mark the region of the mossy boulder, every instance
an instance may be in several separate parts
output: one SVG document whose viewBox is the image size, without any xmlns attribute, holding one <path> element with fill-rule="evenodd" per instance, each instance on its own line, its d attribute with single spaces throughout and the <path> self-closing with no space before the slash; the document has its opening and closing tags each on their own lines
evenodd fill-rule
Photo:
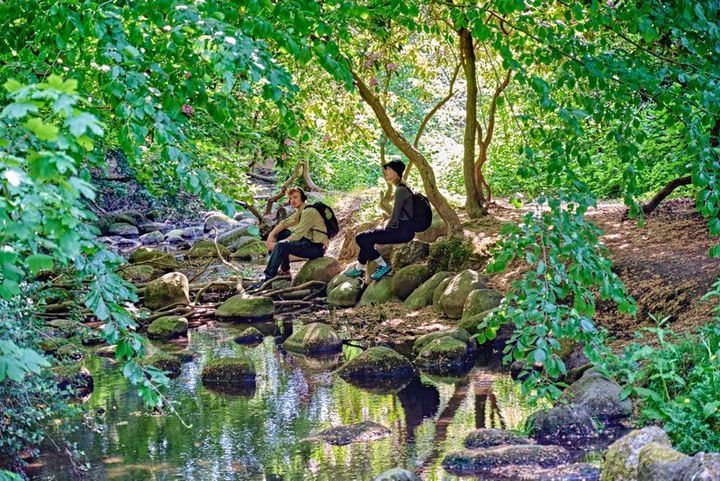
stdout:
<svg viewBox="0 0 720 481">
<path fill-rule="evenodd" d="M 340 351 L 342 347 L 342 341 L 335 331 L 329 326 L 323 323 L 316 322 L 301 326 L 284 342 L 283 347 L 288 351 L 307 355 L 331 353 Z"/>
<path fill-rule="evenodd" d="M 477 289 L 470 292 L 465 302 L 462 313 L 462 319 L 466 319 L 480 313 L 486 312 L 499 306 L 501 301 L 504 296 L 499 292 L 493 289 Z"/>
<path fill-rule="evenodd" d="M 377 281 L 373 281 L 368 284 L 360 299 L 358 305 L 378 305 L 387 303 L 393 300 L 392 286 L 393 278 L 387 276 Z"/>
<path fill-rule="evenodd" d="M 142 364 L 145 366 L 151 366 L 161 370 L 166 371 L 169 378 L 174 378 L 179 376 L 181 372 L 181 360 L 177 357 L 161 351 L 158 351 L 147 357 L 142 360 Z"/>
<path fill-rule="evenodd" d="M 358 442 L 368 442 L 381 439 L 391 434 L 391 430 L 386 427 L 370 421 L 366 421 L 346 426 L 339 426 L 328 428 L 317 434 L 306 439 L 308 441 L 322 441 L 330 445 L 342 446 Z"/>
<path fill-rule="evenodd" d="M 129 258 L 129 263 L 134 264 L 143 263 L 141 264 L 151 266 L 157 269 L 170 270 L 176 269 L 178 267 L 178 263 L 173 254 L 163 252 L 147 247 L 139 247 L 132 252 Z"/>
<path fill-rule="evenodd" d="M 144 304 L 148 309 L 155 310 L 174 304 L 189 304 L 189 283 L 187 278 L 184 274 L 177 272 L 173 272 L 164 275 L 158 279 L 151 281 L 146 287 Z"/>
<path fill-rule="evenodd" d="M 166 239 L 162 232 L 156 230 L 142 235 L 138 238 L 142 245 L 159 244 L 161 243 Z"/>
<path fill-rule="evenodd" d="M 120 272 L 121 277 L 130 282 L 135 283 L 144 283 L 150 281 L 155 275 L 155 269 L 152 265 L 129 265 L 123 268 Z"/>
<path fill-rule="evenodd" d="M 126 237 L 135 237 L 139 236 L 139 232 L 138 228 L 133 225 L 126 223 L 121 222 L 117 222 L 110 225 L 107 229 L 107 234 L 110 235 Z"/>
<path fill-rule="evenodd" d="M 230 252 L 228 248 L 222 245 L 217 244 L 217 249 L 214 241 L 209 239 L 201 239 L 195 242 L 187 254 L 189 258 L 218 258 L 218 250 L 224 259 L 230 257 Z"/>
<path fill-rule="evenodd" d="M 392 294 L 404 301 L 409 296 L 420 286 L 431 277 L 430 269 L 425 265 L 417 264 L 408 265 L 395 271 L 392 277 Z"/>
<path fill-rule="evenodd" d="M 639 460 L 637 472 L 638 480 L 651 481 L 660 481 L 681 479 L 679 475 L 684 474 L 686 468 L 685 463 L 679 463 L 679 462 L 690 458 L 682 453 L 665 444 L 652 442 L 647 444 L 640 448 L 638 455 Z M 702 478 L 689 478 L 692 479 L 704 479 Z M 720 479 L 716 477 L 713 479 Z"/>
<path fill-rule="evenodd" d="M 362 294 L 364 285 L 362 280 L 359 278 L 349 278 L 344 275 L 345 279 L 328 293 L 327 298 L 327 302 L 330 306 L 337 307 L 352 307 L 357 304 Z"/>
<path fill-rule="evenodd" d="M 262 342 L 264 336 L 261 331 L 256 328 L 251 326 L 246 329 L 238 336 L 234 340 L 237 344 L 249 345 L 256 344 Z"/>
<path fill-rule="evenodd" d="M 246 260 L 256 259 L 268 255 L 268 251 L 264 242 L 258 239 L 251 239 L 250 241 L 246 242 L 233 253 L 231 257 Z"/>
<path fill-rule="evenodd" d="M 269 297 L 257 296 L 251 296 L 244 294 L 239 294 L 228 299 L 219 306 L 216 311 L 216 317 L 221 320 L 230 321 L 250 322 L 272 320 L 275 311 L 273 301 Z"/>
<path fill-rule="evenodd" d="M 342 268 L 338 260 L 331 257 L 325 256 L 306 261 L 293 280 L 293 285 L 297 286 L 309 281 L 318 281 L 327 283 L 340 273 Z"/>
<path fill-rule="evenodd" d="M 57 366 L 52 368 L 53 375 L 60 391 L 71 390 L 70 395 L 83 397 L 92 393 L 94 386 L 94 380 L 89 370 L 79 363 Z"/>
<path fill-rule="evenodd" d="M 548 468 L 567 464 L 570 460 L 570 453 L 565 449 L 559 446 L 549 445 L 512 445 L 508 446 L 500 446 L 487 449 L 474 449 L 451 453 L 446 456 L 442 463 L 443 468 L 451 474 L 464 475 L 487 473 L 506 467 L 518 466 Z"/>
<path fill-rule="evenodd" d="M 338 370 L 339 375 L 344 379 L 359 379 L 369 381 L 387 379 L 408 379 L 414 375 L 414 369 L 412 363 L 404 356 L 389 348 L 380 346 L 370 348 L 348 362 Z"/>
<path fill-rule="evenodd" d="M 255 385 L 256 371 L 253 363 L 249 358 L 241 357 L 229 357 L 210 360 L 204 365 L 201 372 L 201 379 L 204 385 L 211 387 L 216 387 L 220 388 L 225 387 Z"/>
<path fill-rule="evenodd" d="M 265 243 L 255 237 L 251 236 L 242 236 L 227 245 L 228 249 L 234 253 L 241 248 L 245 246 L 245 245 L 254 241 L 258 241 L 262 243 L 263 247 Z M 265 249 L 265 253 L 268 251 Z"/>
<path fill-rule="evenodd" d="M 447 271 L 452 271 L 459 272 L 469 267 L 470 261 L 473 251 L 471 242 L 466 239 L 453 236 L 454 237 L 438 239 L 430 245 L 430 249 L 427 264 L 432 272 Z"/>
<path fill-rule="evenodd" d="M 586 371 L 580 379 L 568 387 L 561 395 L 561 399 L 567 400 L 576 405 L 586 407 L 591 416 L 603 421 L 614 420 L 627 417 L 632 413 L 632 403 L 630 399 L 621 399 L 622 388 L 614 381 L 605 377 L 593 369 Z"/>
<path fill-rule="evenodd" d="M 350 278 L 345 275 L 343 271 L 335 276 L 327 283 L 326 288 L 326 292 L 328 293 L 341 284 Z"/>
<path fill-rule="evenodd" d="M 458 328 L 449 330 L 426 334 L 417 339 L 413 346 L 413 352 L 415 356 L 415 361 L 418 366 L 429 371 L 437 373 L 453 372 L 466 369 L 470 367 L 477 351 L 476 341 L 465 331 Z"/>
<path fill-rule="evenodd" d="M 587 409 L 582 406 L 559 404 L 550 409 L 531 414 L 527 421 L 532 436 L 539 440 L 567 444 L 573 444 L 579 441 L 584 441 L 598 436 L 598 427 Z"/>
<path fill-rule="evenodd" d="M 188 330 L 188 322 L 186 318 L 177 316 L 163 316 L 153 321 L 148 327 L 147 332 L 148 337 L 152 339 L 167 340 L 186 335 Z"/>
<path fill-rule="evenodd" d="M 144 221 L 137 224 L 138 229 L 141 234 L 146 234 L 154 232 L 161 232 L 168 227 L 166 224 L 158 222 L 152 222 Z"/>
<path fill-rule="evenodd" d="M 209 232 L 215 229 L 221 230 L 221 231 L 226 229 L 237 224 L 237 221 L 222 213 L 217 212 L 209 214 L 205 219 L 204 222 L 204 231 Z"/>
<path fill-rule="evenodd" d="M 461 329 L 463 329 L 473 336 L 479 333 L 479 329 L 478 327 L 488 314 L 492 313 L 492 310 L 489 310 L 472 315 L 469 317 L 464 316 L 458 326 Z M 498 334 L 500 330 L 495 331 L 495 339 L 498 339 Z"/>
<path fill-rule="evenodd" d="M 454 276 L 438 299 L 439 306 L 442 313 L 449 318 L 454 319 L 461 319 L 465 303 L 470 293 L 475 290 L 484 288 L 486 284 L 487 280 L 483 275 L 471 269 L 468 269 Z"/>
<path fill-rule="evenodd" d="M 390 257 L 389 259 L 394 271 L 397 272 L 407 266 L 422 263 L 428 256 L 430 248 L 429 243 L 417 240 L 413 240 L 409 242 L 393 246 Z"/>
<path fill-rule="evenodd" d="M 447 235 L 447 226 L 442 218 L 433 210 L 433 216 L 431 226 L 423 232 L 417 232 L 415 238 L 418 240 L 432 244 L 433 243 L 443 236 Z"/>
<path fill-rule="evenodd" d="M 433 295 L 435 290 L 442 281 L 452 276 L 451 272 L 441 271 L 443 272 L 438 272 L 425 281 L 418 287 L 405 299 L 404 304 L 407 307 L 411 309 L 419 309 L 431 305 L 433 300 Z"/>
<path fill-rule="evenodd" d="M 511 431 L 492 428 L 486 428 L 474 431 L 467 435 L 464 441 L 464 445 L 466 449 L 487 448 L 508 445 L 529 445 L 534 443 L 528 438 L 519 435 Z"/>
<path fill-rule="evenodd" d="M 432 298 L 432 304 L 433 312 L 439 314 L 441 313 L 441 308 L 439 303 L 439 299 L 442 295 L 447 287 L 450 283 L 454 277 L 454 275 L 452 275 L 440 281 L 433 293 Z"/>
<path fill-rule="evenodd" d="M 670 441 L 667 435 L 661 428 L 655 426 L 632 431 L 609 446 L 605 456 L 605 460 L 602 471 L 601 481 L 614 481 L 618 480 L 637 481 L 638 479 L 637 473 L 640 460 L 640 452 L 641 448 L 648 444 L 653 443 L 663 446 L 670 446 Z"/>
<path fill-rule="evenodd" d="M 204 232 L 203 226 L 188 226 L 190 227 L 183 228 L 181 236 L 186 239 L 192 239 L 197 238 L 202 236 Z"/>
</svg>

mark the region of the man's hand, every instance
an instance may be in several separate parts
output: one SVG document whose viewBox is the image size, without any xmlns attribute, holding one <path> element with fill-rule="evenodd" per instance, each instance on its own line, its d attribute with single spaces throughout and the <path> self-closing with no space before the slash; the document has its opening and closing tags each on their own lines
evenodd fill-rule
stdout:
<svg viewBox="0 0 720 481">
<path fill-rule="evenodd" d="M 273 250 L 273 249 L 276 243 L 274 240 L 266 240 L 264 242 L 269 253 L 270 252 Z"/>
</svg>

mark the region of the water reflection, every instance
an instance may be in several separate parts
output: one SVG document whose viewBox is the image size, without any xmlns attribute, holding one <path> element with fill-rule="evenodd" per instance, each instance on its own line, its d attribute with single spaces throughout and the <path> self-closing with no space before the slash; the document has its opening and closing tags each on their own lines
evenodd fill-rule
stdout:
<svg viewBox="0 0 720 481">
<path fill-rule="evenodd" d="M 455 480 L 439 466 L 445 453 L 460 447 L 466 434 L 479 426 L 516 428 L 529 412 L 509 378 L 492 370 L 475 368 L 465 377 L 452 379 L 422 375 L 390 392 L 357 388 L 334 375 L 332 370 L 361 351 L 346 345 L 341 355 L 316 360 L 287 353 L 277 347 L 275 335 L 284 338 L 289 330 L 270 323 L 261 329 L 268 337 L 257 347 L 240 346 L 232 341 L 247 325 L 216 324 L 194 330 L 187 348 L 198 355 L 183 365 L 181 375 L 171 382 L 168 394 L 178 414 L 153 415 L 142 408 L 142 403 L 115 366 L 105 359 L 91 358 L 86 361 L 96 380 L 96 389 L 88 403 L 89 412 L 105 412 L 78 428 L 72 439 L 85 454 L 90 466 L 89 479 L 143 480 L 176 479 L 229 480 L 266 479 L 335 481 L 368 479 L 391 467 L 405 467 L 423 473 L 423 480 Z M 207 388 L 198 380 L 201 368 L 209 359 L 243 354 L 252 358 L 258 375 L 255 390 L 224 394 Z M 301 441 L 329 427 L 351 424 L 369 420 L 391 429 L 392 435 L 374 442 L 336 446 Z M 48 449 L 34 480 L 72 479 L 72 469 L 63 459 Z"/>
</svg>

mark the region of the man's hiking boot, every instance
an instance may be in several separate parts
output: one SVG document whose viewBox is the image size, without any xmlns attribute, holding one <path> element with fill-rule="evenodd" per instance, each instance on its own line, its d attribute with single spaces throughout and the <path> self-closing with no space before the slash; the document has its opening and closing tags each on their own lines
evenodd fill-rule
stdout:
<svg viewBox="0 0 720 481">
<path fill-rule="evenodd" d="M 392 269 L 390 265 L 386 265 L 384 266 L 378 266 L 374 273 L 370 276 L 371 281 L 372 280 L 378 280 L 390 273 Z"/>
<path fill-rule="evenodd" d="M 291 272 L 289 268 L 286 270 L 285 270 L 281 268 L 281 269 L 278 270 L 278 276 L 290 276 Z"/>
<path fill-rule="evenodd" d="M 354 278 L 362 276 L 364 273 L 364 271 L 359 269 L 355 266 L 353 266 L 353 267 L 345 271 L 344 275 L 348 277 Z"/>
</svg>

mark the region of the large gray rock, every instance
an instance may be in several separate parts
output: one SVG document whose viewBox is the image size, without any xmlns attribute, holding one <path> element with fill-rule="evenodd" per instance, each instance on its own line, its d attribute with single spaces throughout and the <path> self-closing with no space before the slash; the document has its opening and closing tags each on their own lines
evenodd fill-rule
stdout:
<svg viewBox="0 0 720 481">
<path fill-rule="evenodd" d="M 340 351 L 342 347 L 342 341 L 335 331 L 329 326 L 323 323 L 316 322 L 305 325 L 296 330 L 293 334 L 288 337 L 283 346 L 286 350 L 297 353 L 309 355 L 332 353 Z"/>
<path fill-rule="evenodd" d="M 381 439 L 392 433 L 388 428 L 373 422 L 366 421 L 346 426 L 341 426 L 329 428 L 305 440 L 310 441 L 321 441 L 333 445 L 341 446 L 359 442 L 367 442 Z"/>
<path fill-rule="evenodd" d="M 205 218 L 204 223 L 204 231 L 207 232 L 211 231 L 216 228 L 222 231 L 237 224 L 238 222 L 222 213 L 216 212 L 215 213 L 211 213 Z"/>
<path fill-rule="evenodd" d="M 257 238 L 252 236 L 242 236 L 227 245 L 230 250 L 234 252 L 251 242 L 255 242 L 256 241 L 262 243 L 263 247 L 265 247 L 264 242 Z M 265 249 L 265 253 L 267 253 L 267 249 Z"/>
<path fill-rule="evenodd" d="M 353 307 L 358 303 L 363 291 L 363 281 L 359 278 L 348 278 L 344 275 L 345 279 L 338 285 L 331 290 L 327 295 L 327 302 L 330 306 L 337 307 Z"/>
<path fill-rule="evenodd" d="M 579 380 L 569 386 L 561 395 L 561 399 L 565 399 L 578 406 L 584 406 L 593 417 L 603 421 L 610 420 L 615 420 L 629 416 L 632 412 L 632 403 L 630 399 L 621 400 L 620 396 L 622 389 L 617 383 L 603 376 L 592 369 L 585 372 Z"/>
<path fill-rule="evenodd" d="M 193 239 L 202 236 L 204 232 L 203 226 L 191 226 L 183 229 L 181 236 L 186 239 Z"/>
<path fill-rule="evenodd" d="M 337 259 L 325 256 L 310 260 L 305 263 L 296 275 L 292 282 L 294 286 L 300 285 L 309 281 L 318 281 L 327 283 L 341 272 L 342 268 Z"/>
<path fill-rule="evenodd" d="M 405 469 L 399 468 L 393 468 L 383 472 L 377 476 L 373 478 L 373 481 L 422 481 L 420 477 L 416 474 L 412 472 Z"/>
<path fill-rule="evenodd" d="M 127 237 L 136 237 L 140 234 L 138 228 L 133 225 L 121 222 L 117 222 L 110 225 L 107 230 L 107 234 L 110 235 L 120 236 Z"/>
<path fill-rule="evenodd" d="M 392 249 L 390 260 L 392 267 L 395 272 L 407 266 L 414 264 L 418 264 L 422 262 L 427 258 L 429 251 L 429 244 L 422 241 L 414 240 L 404 244 L 395 245 Z"/>
<path fill-rule="evenodd" d="M 409 296 L 422 284 L 430 278 L 430 272 L 427 266 L 420 264 L 412 264 L 395 271 L 392 277 L 392 293 L 403 301 Z"/>
<path fill-rule="evenodd" d="M 477 314 L 485 312 L 499 306 L 501 301 L 504 296 L 499 292 L 493 289 L 475 289 L 477 290 L 471 291 L 464 304 L 462 315 L 462 319 L 467 319 Z"/>
<path fill-rule="evenodd" d="M 229 321 L 250 322 L 271 320 L 274 315 L 274 304 L 271 298 L 259 296 L 251 296 L 244 294 L 238 294 L 228 299 L 219 306 L 216 311 L 216 317 L 221 320 Z"/>
<path fill-rule="evenodd" d="M 405 299 L 404 304 L 407 307 L 411 309 L 419 309 L 431 305 L 433 296 L 435 290 L 442 281 L 451 277 L 452 273 L 443 271 L 435 274 L 418 287 Z"/>
<path fill-rule="evenodd" d="M 655 443 L 665 446 L 670 446 L 670 441 L 666 433 L 660 427 L 648 427 L 639 430 L 635 430 L 611 444 L 608 449 L 605 456 L 605 461 L 602 471 L 602 481 L 615 481 L 619 480 L 632 481 L 638 481 L 637 472 L 640 460 L 639 454 L 642 447 L 651 443 Z"/>
<path fill-rule="evenodd" d="M 640 449 L 638 456 L 638 464 L 637 475 L 638 481 L 679 481 L 687 468 L 685 460 L 689 460 L 689 457 L 667 445 L 653 442 L 645 445 Z"/>
<path fill-rule="evenodd" d="M 379 280 L 370 282 L 363 293 L 358 304 L 361 305 L 378 305 L 390 302 L 393 300 L 392 284 L 393 278 L 387 276 Z"/>
<path fill-rule="evenodd" d="M 560 442 L 564 444 L 572 444 L 582 440 L 597 437 L 598 431 L 596 424 L 587 409 L 582 406 L 559 404 L 550 409 L 537 412 L 528 419 L 528 423 L 531 427 L 531 434 L 538 440 Z"/>
<path fill-rule="evenodd" d="M 140 236 L 139 240 L 143 245 L 158 244 L 162 243 L 165 239 L 165 236 L 159 231 L 154 231 L 147 233 Z"/>
<path fill-rule="evenodd" d="M 146 286 L 144 304 L 148 309 L 154 310 L 175 304 L 189 304 L 189 283 L 187 278 L 184 274 L 177 272 L 173 272 L 164 275 L 158 279 L 151 282 Z"/>
<path fill-rule="evenodd" d="M 468 269 L 457 275 L 452 279 L 438 299 L 439 306 L 442 313 L 449 318 L 454 319 L 461 319 L 465 302 L 471 292 L 475 290 L 484 288 L 486 284 L 486 278 L 474 270 Z"/>
<path fill-rule="evenodd" d="M 492 428 L 486 428 L 484 429 L 479 429 L 468 434 L 464 441 L 464 445 L 466 449 L 487 448 L 508 445 L 528 445 L 533 444 L 533 441 L 525 437 L 519 435 L 511 431 Z"/>
<path fill-rule="evenodd" d="M 548 445 L 510 445 L 484 449 L 465 450 L 448 454 L 443 461 L 443 468 L 452 474 L 463 475 L 489 473 L 500 468 L 511 466 L 519 466 L 548 468 L 567 464 L 570 459 L 570 453 L 560 446 Z"/>
<path fill-rule="evenodd" d="M 141 234 L 146 234 L 157 231 L 161 231 L 167 227 L 166 224 L 158 222 L 142 222 L 137 225 L 138 229 Z"/>
<path fill-rule="evenodd" d="M 458 327 L 465 330 L 472 335 L 477 335 L 480 331 L 479 326 L 486 316 L 492 312 L 492 310 L 488 310 L 468 317 L 463 316 L 463 317 Z M 507 341 L 511 337 L 513 330 L 511 329 L 503 329 L 501 328 L 495 331 L 495 338 L 489 340 L 496 339 L 498 342 L 503 340 Z"/>
</svg>

